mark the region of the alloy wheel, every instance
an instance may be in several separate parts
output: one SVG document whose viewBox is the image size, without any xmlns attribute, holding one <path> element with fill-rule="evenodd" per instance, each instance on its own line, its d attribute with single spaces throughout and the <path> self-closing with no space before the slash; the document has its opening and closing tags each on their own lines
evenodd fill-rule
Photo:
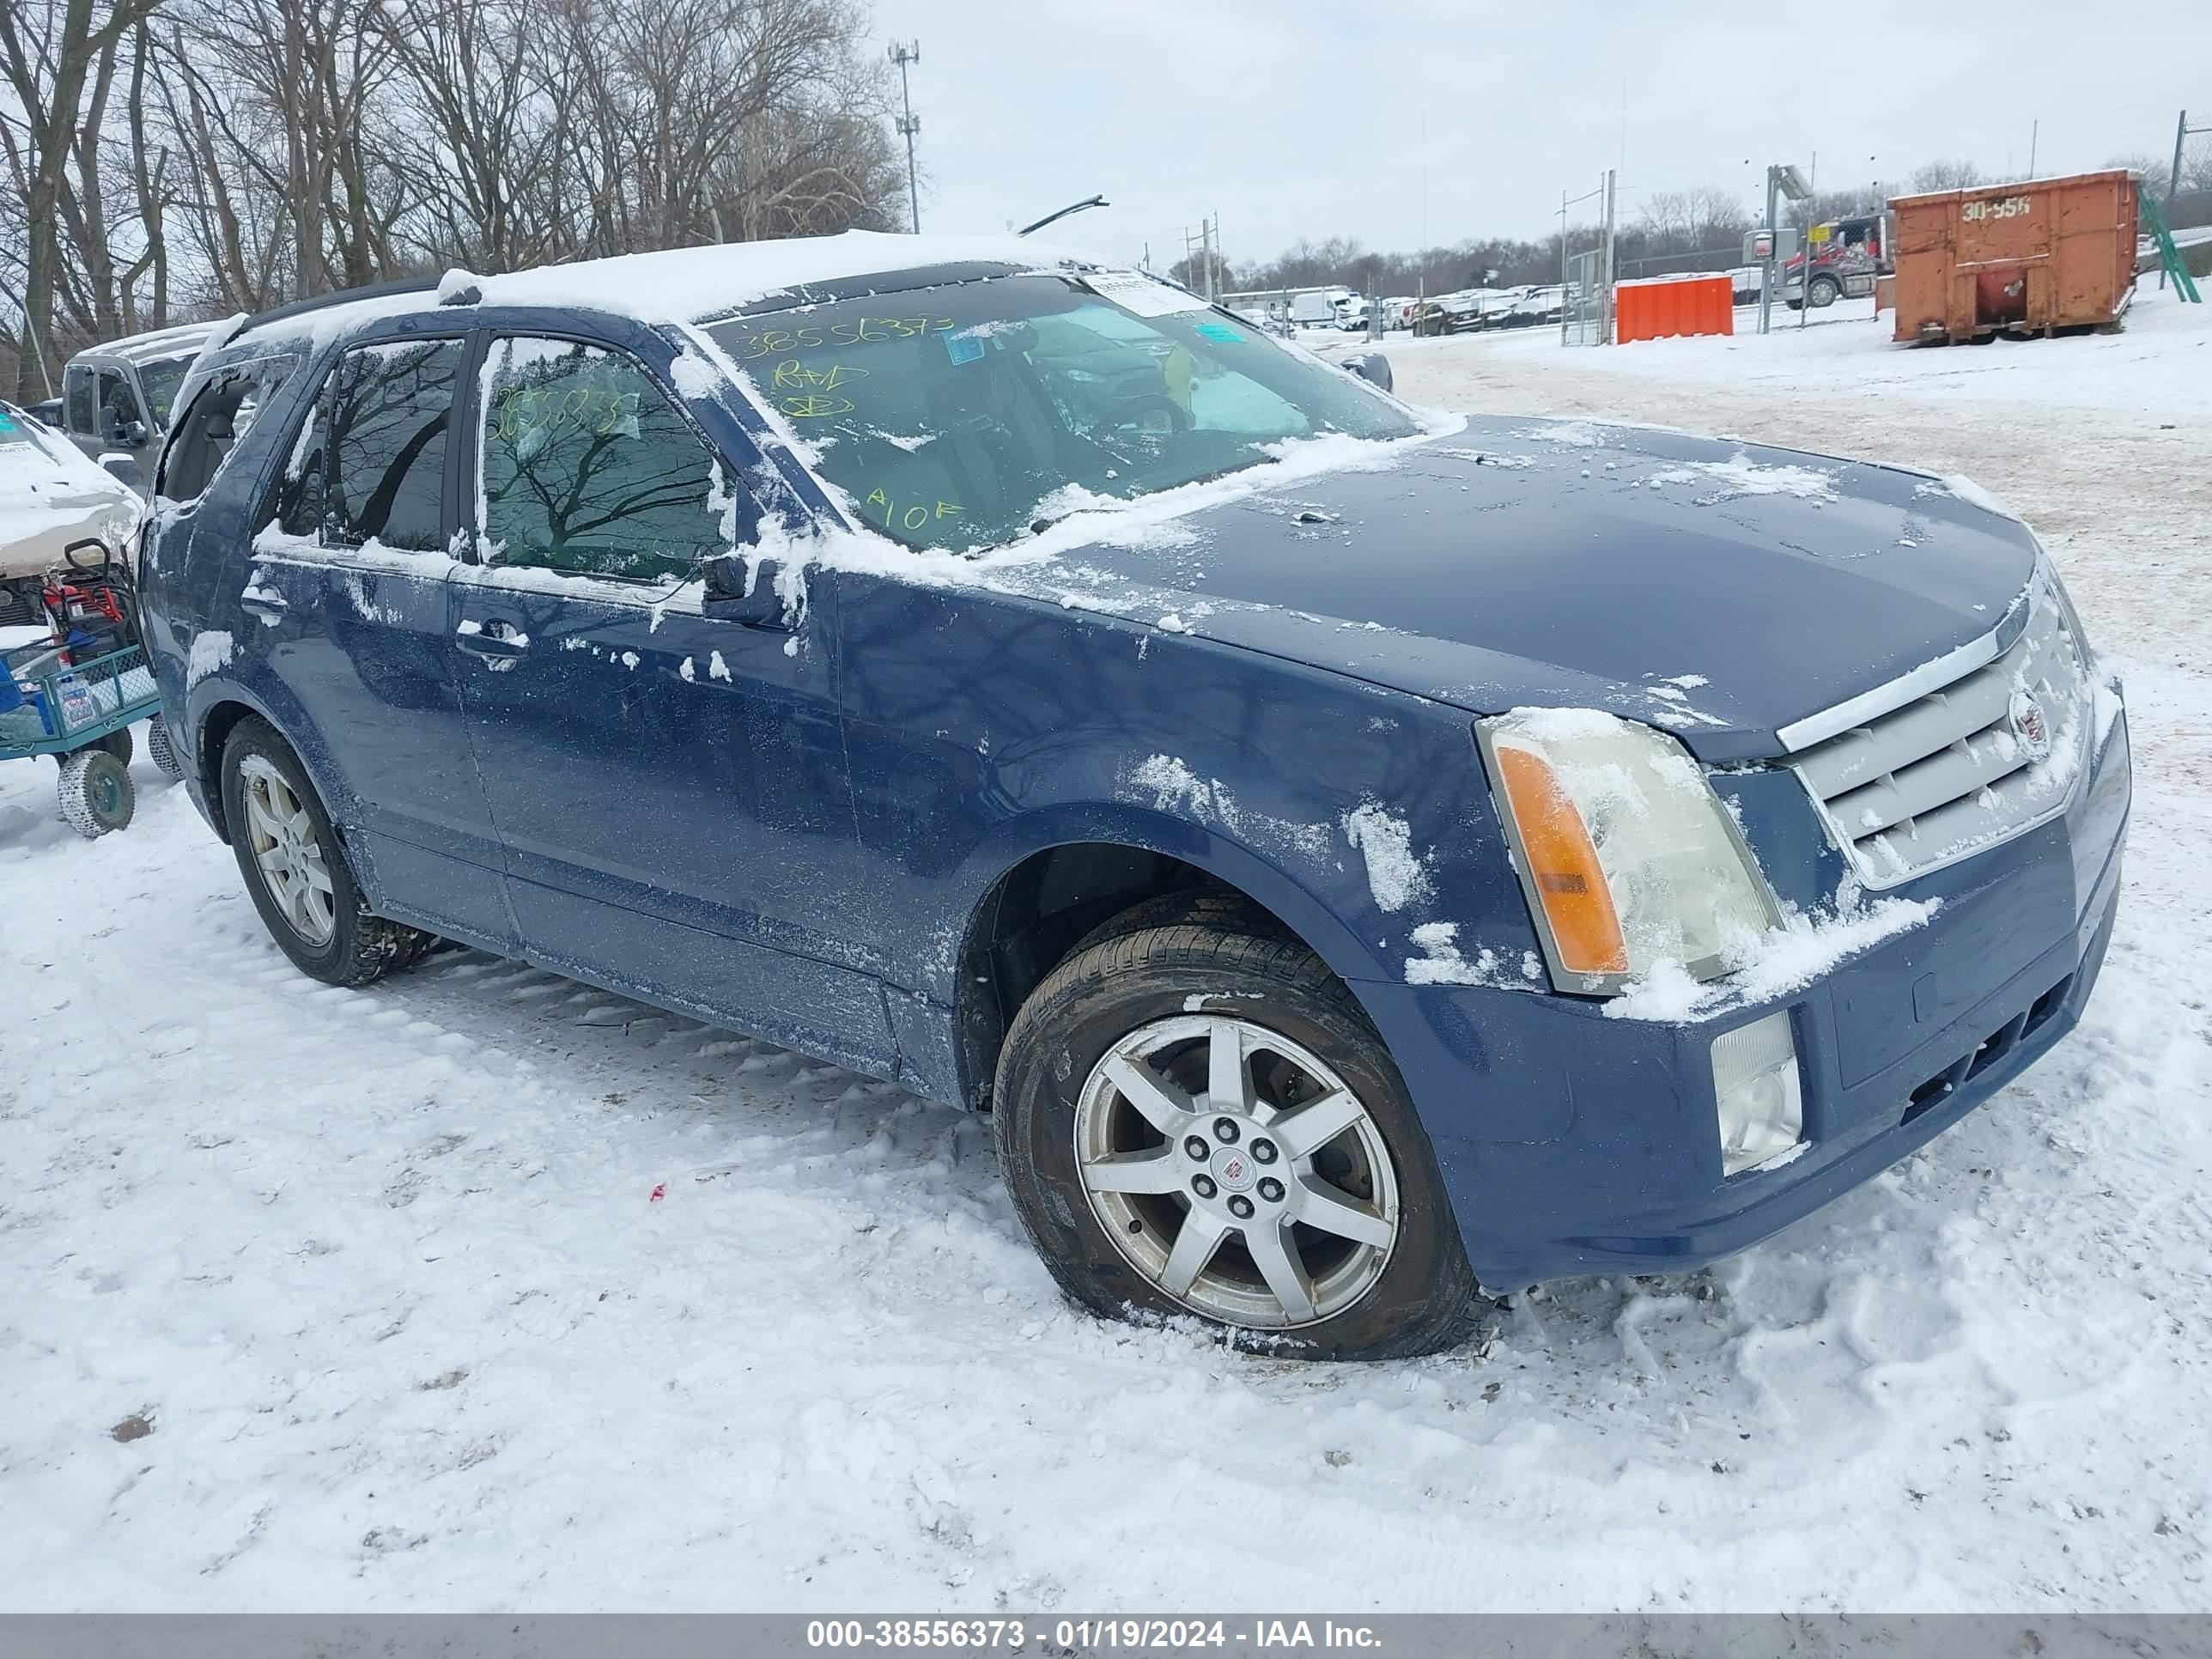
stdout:
<svg viewBox="0 0 2212 1659">
<path fill-rule="evenodd" d="M 1115 1042 L 1091 1070 L 1078 1099 L 1074 1128 L 1076 1159 L 1093 1212 L 1127 1261 L 1164 1294 L 1205 1316 L 1248 1328 L 1292 1328 L 1328 1319 L 1356 1304 L 1380 1279 L 1400 1236 L 1401 1206 L 1395 1171 L 1386 1140 L 1365 1106 L 1332 1067 L 1305 1048 L 1247 1018 L 1194 1013 L 1150 1021 Z"/>
<path fill-rule="evenodd" d="M 319 948 L 331 942 L 336 930 L 337 911 L 332 884 L 313 819 L 289 782 L 271 762 L 261 755 L 249 755 L 239 764 L 246 813 L 246 835 L 259 877 L 288 924 L 307 944 Z"/>
</svg>

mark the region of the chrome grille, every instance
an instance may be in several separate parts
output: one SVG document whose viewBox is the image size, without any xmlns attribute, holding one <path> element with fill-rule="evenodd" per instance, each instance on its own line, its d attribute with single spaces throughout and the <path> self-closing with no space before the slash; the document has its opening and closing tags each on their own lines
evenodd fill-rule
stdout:
<svg viewBox="0 0 2212 1659">
<path fill-rule="evenodd" d="M 1893 887 L 2040 823 L 2063 809 L 2071 795 L 2088 734 L 2090 700 L 2085 649 L 2069 610 L 2055 585 L 2040 573 L 2020 606 L 1991 634 L 1925 669 L 1782 732 L 1796 770 L 1859 878 L 1870 888 Z M 2039 714 L 2049 746 L 2040 750 L 2033 740 L 2033 714 Z"/>
</svg>

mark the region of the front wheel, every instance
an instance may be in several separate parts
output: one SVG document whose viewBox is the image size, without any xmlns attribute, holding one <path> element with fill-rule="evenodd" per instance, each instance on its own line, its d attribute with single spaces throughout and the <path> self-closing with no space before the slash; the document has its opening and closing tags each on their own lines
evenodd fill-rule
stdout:
<svg viewBox="0 0 2212 1659">
<path fill-rule="evenodd" d="M 1814 278 L 1809 286 L 1808 292 L 1810 303 L 1815 308 L 1825 308 L 1833 304 L 1840 295 L 1841 287 L 1834 279 L 1824 276 Z"/>
<path fill-rule="evenodd" d="M 272 938 L 297 966 L 314 978 L 338 986 L 362 986 L 416 958 L 426 937 L 418 930 L 370 914 L 329 817 L 297 759 L 272 728 L 257 718 L 240 720 L 225 744 L 220 772 L 224 817 L 248 891 Z"/>
<path fill-rule="evenodd" d="M 1006 1176 L 1025 1226 L 1065 1292 L 1101 1316 L 1194 1315 L 1225 1328 L 1241 1346 L 1317 1358 L 1376 1359 L 1431 1352 L 1465 1334 L 1476 1289 L 1425 1136 L 1389 1053 L 1340 981 L 1297 940 L 1239 928 L 1177 924 L 1108 938 L 1077 953 L 1046 979 L 1014 1020 L 1000 1060 L 994 1109 Z"/>
</svg>

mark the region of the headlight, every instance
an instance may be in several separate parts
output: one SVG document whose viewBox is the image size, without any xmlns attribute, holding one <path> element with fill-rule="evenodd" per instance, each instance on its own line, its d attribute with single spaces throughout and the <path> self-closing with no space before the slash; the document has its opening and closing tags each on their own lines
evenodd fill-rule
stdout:
<svg viewBox="0 0 2212 1659">
<path fill-rule="evenodd" d="M 1772 897 L 1735 823 L 1695 762 L 1677 741 L 1651 728 L 1599 711 L 1523 708 L 1480 722 L 1478 739 L 1555 987 L 1565 991 L 1609 994 L 1671 963 L 1698 979 L 1715 977 L 1779 919 Z"/>
<path fill-rule="evenodd" d="M 2096 666 L 2095 656 L 2087 639 L 2076 611 L 2055 564 L 2038 540 L 2036 578 L 2054 601 L 2065 629 L 2075 643 L 2085 677 L 2093 676 Z"/>
</svg>

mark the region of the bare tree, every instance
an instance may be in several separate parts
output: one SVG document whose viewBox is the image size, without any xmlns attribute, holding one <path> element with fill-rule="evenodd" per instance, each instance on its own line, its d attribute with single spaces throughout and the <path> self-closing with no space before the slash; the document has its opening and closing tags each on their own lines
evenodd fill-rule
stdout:
<svg viewBox="0 0 2212 1659">
<path fill-rule="evenodd" d="M 1985 182 L 1985 175 L 1977 165 L 1970 161 L 1954 159 L 1942 159 L 1929 162 L 1917 169 L 1911 176 L 1911 188 L 1917 192 L 1933 192 L 1974 187 Z"/>
<path fill-rule="evenodd" d="M 0 6 L 0 63 L 14 106 L 0 114 L 0 140 L 9 173 L 22 203 L 23 270 L 21 301 L 29 354 L 34 360 L 52 347 L 49 337 L 61 287 L 65 206 L 72 236 L 104 224 L 106 205 L 100 198 L 99 154 L 118 45 L 152 15 L 161 0 L 9 0 Z M 36 362 L 18 364 L 15 389 L 19 396 L 43 395 L 47 370 Z M 108 258 L 104 239 L 94 258 Z M 72 188 L 72 167 L 82 175 Z"/>
</svg>

